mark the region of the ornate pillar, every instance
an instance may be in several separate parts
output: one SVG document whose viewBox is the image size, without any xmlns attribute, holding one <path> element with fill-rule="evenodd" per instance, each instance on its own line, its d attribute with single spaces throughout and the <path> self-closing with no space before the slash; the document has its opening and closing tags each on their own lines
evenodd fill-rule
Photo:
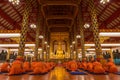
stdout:
<svg viewBox="0 0 120 80">
<path fill-rule="evenodd" d="M 50 32 L 48 32 L 48 44 L 49 42 L 48 47 L 48 61 L 50 58 Z"/>
<path fill-rule="evenodd" d="M 70 59 L 72 59 L 72 32 L 70 32 L 69 35 L 69 42 L 70 46 L 67 47 L 70 47 Z"/>
<path fill-rule="evenodd" d="M 71 57 L 72 55 L 72 59 L 74 59 L 74 43 L 73 45 L 74 37 L 74 31 L 72 26 L 72 34 L 71 32 L 72 38 L 72 50 L 71 53 L 72 51 Z"/>
<path fill-rule="evenodd" d="M 24 11 L 22 24 L 21 33 L 20 39 L 19 48 L 18 56 L 22 56 L 23 58 L 24 54 L 25 44 L 26 38 L 26 34 L 28 30 L 28 23 L 29 19 L 28 21 L 30 13 L 32 9 L 31 6 L 31 1 L 33 0 L 25 0 L 26 3 L 24 7 Z"/>
<path fill-rule="evenodd" d="M 44 37 L 42 40 L 42 60 L 44 60 Z"/>
<path fill-rule="evenodd" d="M 75 53 L 75 58 L 76 58 L 76 60 L 78 60 L 78 52 L 77 51 L 78 48 L 77 48 L 78 47 L 78 42 L 76 37 L 77 36 L 77 28 L 76 27 L 77 27 L 77 19 L 75 20 L 75 22 L 74 22 L 75 24 L 74 24 L 74 40 L 75 40 L 75 44 L 74 44 L 75 47 L 74 47 L 74 50 L 76 53 Z M 75 23 L 76 22 L 76 23 Z"/>
<path fill-rule="evenodd" d="M 101 47 L 101 45 L 100 40 L 98 27 L 99 27 L 97 19 L 96 8 L 95 7 L 94 0 L 88 0 L 89 4 L 90 12 L 92 22 L 92 26 L 94 39 L 95 46 L 96 54 L 97 58 L 103 58 Z"/>
<path fill-rule="evenodd" d="M 85 48 L 84 43 L 85 45 L 84 40 L 84 27 L 82 14 L 80 4 L 79 6 L 78 19 L 79 22 L 78 22 L 80 30 L 80 34 L 81 38 L 80 37 L 81 41 L 81 46 L 82 58 L 85 58 Z"/>
<path fill-rule="evenodd" d="M 45 35 L 46 33 L 45 32 L 46 28 L 45 21 L 44 19 L 44 23 L 43 27 L 44 25 L 43 30 L 43 34 L 44 38 L 42 40 L 42 49 L 43 47 L 42 51 L 43 49 L 42 54 L 43 62 L 45 59 L 44 60 L 45 57 L 45 53 L 43 53 L 47 51 L 46 50 L 45 45 L 46 47 L 45 42 L 46 37 Z"/>
<path fill-rule="evenodd" d="M 41 5 L 38 4 L 38 9 L 37 18 L 37 22 L 36 35 L 35 44 L 35 48 L 34 55 L 36 59 L 38 58 L 38 54 L 39 42 L 40 42 L 39 37 L 40 33 L 39 35 L 40 31 L 41 21 L 41 15 L 40 17 L 41 13 L 40 15 Z"/>
</svg>

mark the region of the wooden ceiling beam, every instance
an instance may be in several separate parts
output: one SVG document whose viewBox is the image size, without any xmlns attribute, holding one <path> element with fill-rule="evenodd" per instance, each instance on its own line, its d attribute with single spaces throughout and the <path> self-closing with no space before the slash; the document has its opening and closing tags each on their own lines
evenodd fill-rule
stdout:
<svg viewBox="0 0 120 80">
<path fill-rule="evenodd" d="M 19 15 L 20 19 L 21 22 L 22 20 L 22 16 L 16 8 L 11 4 L 10 5 L 15 12 Z"/>
<path fill-rule="evenodd" d="M 109 7 L 110 3 L 109 3 L 107 4 L 106 4 L 105 8 L 99 13 L 97 17 L 98 17 L 98 21 L 99 19 L 103 14 L 108 7 Z"/>
<path fill-rule="evenodd" d="M 103 22 L 102 23 L 99 27 L 103 27 L 103 25 L 107 26 L 109 24 L 119 16 L 120 16 L 120 8 L 118 8 L 110 17 Z"/>
<path fill-rule="evenodd" d="M 11 18 L 0 8 L 0 16 L 6 20 L 7 22 L 13 26 L 14 26 L 14 29 L 18 29 L 21 30 L 21 26 L 15 21 Z M 28 35 L 32 41 L 34 40 L 29 34 Z"/>
</svg>

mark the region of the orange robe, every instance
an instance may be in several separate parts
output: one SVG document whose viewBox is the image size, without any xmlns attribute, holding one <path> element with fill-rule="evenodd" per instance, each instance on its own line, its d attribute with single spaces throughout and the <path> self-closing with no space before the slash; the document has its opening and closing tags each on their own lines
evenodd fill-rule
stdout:
<svg viewBox="0 0 120 80">
<path fill-rule="evenodd" d="M 87 62 L 82 62 L 81 64 L 81 68 L 85 70 L 87 70 Z"/>
<path fill-rule="evenodd" d="M 82 66 L 81 62 L 78 62 L 78 68 L 80 68 L 81 70 Z"/>
<path fill-rule="evenodd" d="M 33 74 L 37 74 L 44 73 L 48 71 L 46 68 L 45 63 L 39 62 L 38 61 L 35 65 L 35 68 L 33 70 Z"/>
<path fill-rule="evenodd" d="M 11 67 L 10 70 L 9 75 L 20 74 L 24 72 L 24 70 L 22 66 L 23 63 L 21 61 L 17 60 L 13 62 Z"/>
<path fill-rule="evenodd" d="M 108 72 L 114 73 L 119 71 L 118 70 L 116 66 L 113 62 L 108 62 L 107 64 L 108 68 Z"/>
<path fill-rule="evenodd" d="M 93 63 L 89 62 L 88 64 L 87 62 L 87 70 L 90 72 L 94 71 L 93 70 Z"/>
<path fill-rule="evenodd" d="M 77 62 L 73 61 L 72 60 L 69 64 L 70 67 L 69 67 L 71 71 L 76 71 L 78 68 Z"/>
<path fill-rule="evenodd" d="M 30 63 L 28 62 L 24 62 L 23 64 L 23 68 L 25 71 L 26 72 L 31 71 Z"/>
<path fill-rule="evenodd" d="M 31 62 L 31 70 L 33 71 L 35 69 L 35 65 L 39 62 Z"/>
<path fill-rule="evenodd" d="M 8 66 L 9 68 L 9 64 L 10 63 L 6 62 L 2 64 L 0 68 L 1 68 L 1 72 L 8 72 L 9 70 Z"/>
<path fill-rule="evenodd" d="M 101 63 L 96 61 L 96 62 L 93 63 L 93 72 L 96 73 L 105 73 L 105 72 L 104 68 L 103 68 Z"/>
</svg>

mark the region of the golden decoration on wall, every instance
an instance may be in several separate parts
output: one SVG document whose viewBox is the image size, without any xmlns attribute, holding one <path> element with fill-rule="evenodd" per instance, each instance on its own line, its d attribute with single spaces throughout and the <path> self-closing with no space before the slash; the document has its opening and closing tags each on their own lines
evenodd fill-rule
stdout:
<svg viewBox="0 0 120 80">
<path fill-rule="evenodd" d="M 69 45 L 70 47 L 69 40 L 69 33 L 65 32 L 52 32 L 50 35 L 50 58 L 56 59 L 60 59 L 69 58 L 70 56 L 70 50 Z"/>
</svg>

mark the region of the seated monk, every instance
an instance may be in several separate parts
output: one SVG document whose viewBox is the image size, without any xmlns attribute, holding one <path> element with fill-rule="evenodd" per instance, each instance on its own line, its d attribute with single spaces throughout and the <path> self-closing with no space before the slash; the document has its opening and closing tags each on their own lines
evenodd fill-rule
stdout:
<svg viewBox="0 0 120 80">
<path fill-rule="evenodd" d="M 87 65 L 86 58 L 83 58 L 81 63 L 81 67 L 83 70 L 87 70 Z"/>
<path fill-rule="evenodd" d="M 31 70 L 30 63 L 28 62 L 24 62 L 23 64 L 23 68 L 25 71 L 26 72 L 32 71 Z"/>
<path fill-rule="evenodd" d="M 69 66 L 71 67 L 69 67 L 71 71 L 76 71 L 78 68 L 77 62 L 75 61 L 70 61 Z"/>
<path fill-rule="evenodd" d="M 82 66 L 81 62 L 78 62 L 78 68 L 81 69 L 82 67 Z"/>
<path fill-rule="evenodd" d="M 94 71 L 93 70 L 93 64 L 94 58 L 92 58 L 87 64 L 87 70 L 90 72 Z"/>
<path fill-rule="evenodd" d="M 33 71 L 35 67 L 35 66 L 38 62 L 34 59 L 31 63 L 31 71 Z"/>
<path fill-rule="evenodd" d="M 35 64 L 35 68 L 33 70 L 33 74 L 38 74 L 47 72 L 47 70 L 44 63 L 40 62 L 38 62 Z"/>
<path fill-rule="evenodd" d="M 22 64 L 23 64 L 22 61 L 18 60 L 15 60 L 12 64 L 11 68 L 10 69 L 9 75 L 20 74 L 22 74 L 24 71 Z"/>
<path fill-rule="evenodd" d="M 1 70 L 0 71 L 3 72 L 9 72 L 9 68 L 10 64 L 9 66 L 9 60 L 5 60 L 7 61 L 0 66 Z"/>
<path fill-rule="evenodd" d="M 96 73 L 105 73 L 105 72 L 104 68 L 103 68 L 101 63 L 96 60 L 97 61 L 93 62 L 93 72 Z"/>
<path fill-rule="evenodd" d="M 93 63 L 92 62 L 88 62 L 87 65 L 87 71 L 92 72 L 93 70 Z"/>
<path fill-rule="evenodd" d="M 117 66 L 116 66 L 112 60 L 113 59 L 109 59 L 107 64 L 106 64 L 108 71 L 107 69 L 108 72 L 113 73 L 118 72 Z"/>
</svg>

